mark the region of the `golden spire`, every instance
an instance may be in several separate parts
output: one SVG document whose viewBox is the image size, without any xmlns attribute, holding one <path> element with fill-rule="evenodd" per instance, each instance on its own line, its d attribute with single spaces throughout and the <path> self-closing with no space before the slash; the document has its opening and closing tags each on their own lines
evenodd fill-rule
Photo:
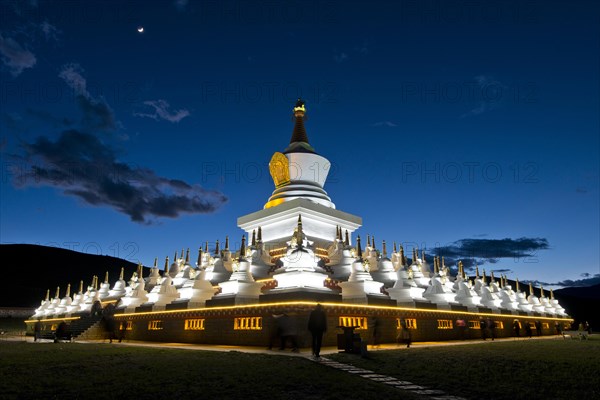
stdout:
<svg viewBox="0 0 600 400">
<path fill-rule="evenodd" d="M 59 298 L 60 287 L 57 287 L 56 291 L 55 298 Z"/>
<path fill-rule="evenodd" d="M 491 283 L 495 282 L 494 281 L 494 274 L 493 270 L 489 273 L 491 274 L 491 278 L 489 279 L 491 279 Z"/>
<path fill-rule="evenodd" d="M 519 281 L 517 277 L 516 280 L 516 291 L 519 292 L 520 290 L 519 285 Z"/>
<path fill-rule="evenodd" d="M 45 301 L 49 301 L 50 291 L 50 289 L 47 289 L 45 300 Z"/>
<path fill-rule="evenodd" d="M 66 294 L 65 292 L 65 297 L 69 297 L 70 295 L 70 290 L 71 286 L 69 283 L 67 286 Z"/>
<path fill-rule="evenodd" d="M 550 299 L 553 300 L 554 300 L 554 298 L 553 289 L 550 289 Z"/>
<path fill-rule="evenodd" d="M 397 253 L 397 245 L 395 241 L 394 240 L 393 247 L 393 252 L 396 253 Z"/>
<path fill-rule="evenodd" d="M 532 283 L 531 281 L 529 284 L 529 291 L 531 296 L 533 296 L 534 295 Z"/>
<path fill-rule="evenodd" d="M 184 257 L 184 249 L 182 248 L 180 258 L 181 259 L 185 258 Z"/>
<path fill-rule="evenodd" d="M 439 261 L 437 256 L 435 257 L 434 258 L 434 272 L 435 274 L 439 274 Z"/>
<path fill-rule="evenodd" d="M 375 239 L 373 234 L 372 239 L 372 243 L 371 241 L 372 245 L 371 243 L 372 250 L 373 249 L 377 248 L 375 246 Z"/>
<path fill-rule="evenodd" d="M 476 275 L 475 279 L 479 279 L 479 269 L 476 263 Z"/>
<path fill-rule="evenodd" d="M 254 246 L 256 246 L 256 231 L 254 230 L 253 229 L 252 234 L 251 245 Z"/>
<path fill-rule="evenodd" d="M 81 294 L 83 291 L 83 280 L 80 280 L 79 289 L 78 293 Z"/>
<path fill-rule="evenodd" d="M 485 284 L 486 284 L 486 272 L 484 268 L 483 270 L 482 279 L 482 283 Z"/>
<path fill-rule="evenodd" d="M 367 241 L 366 245 L 368 248 L 371 244 L 371 241 L 369 233 L 367 236 Z"/>
<path fill-rule="evenodd" d="M 386 243 L 384 239 L 382 243 L 382 248 L 383 256 L 387 256 L 387 252 Z"/>
<path fill-rule="evenodd" d="M 168 274 L 169 270 L 169 257 L 167 256 L 165 260 L 164 271 L 164 276 L 166 276 Z"/>
<path fill-rule="evenodd" d="M 348 230 L 346 228 L 345 232 L 345 236 L 344 245 L 348 246 L 350 245 L 349 236 Z"/>
<path fill-rule="evenodd" d="M 202 263 L 202 249 L 203 248 L 199 247 L 198 254 L 197 262 L 197 266 L 200 267 Z"/>
<path fill-rule="evenodd" d="M 186 253 L 185 263 L 189 265 L 190 259 L 190 250 L 191 249 L 187 248 Z"/>
<path fill-rule="evenodd" d="M 208 254 L 209 253 L 208 246 L 208 241 L 205 242 L 205 247 L 204 252 Z"/>
<path fill-rule="evenodd" d="M 415 264 L 416 264 L 417 260 L 417 249 L 415 248 L 413 248 L 412 263 Z"/>
<path fill-rule="evenodd" d="M 155 257 L 154 262 L 154 268 L 157 268 L 157 265 L 158 259 L 159 258 Z"/>
<path fill-rule="evenodd" d="M 226 236 L 225 243 L 225 251 L 229 251 L 229 240 L 228 236 Z"/>
<path fill-rule="evenodd" d="M 123 280 L 124 274 L 124 267 L 122 267 L 120 273 L 119 280 Z"/>
<path fill-rule="evenodd" d="M 176 250 L 174 255 L 173 262 L 174 263 L 176 263 L 177 259 L 177 252 Z"/>
<path fill-rule="evenodd" d="M 140 261 L 138 264 L 138 280 L 142 279 L 143 277 L 143 267 Z"/>
<path fill-rule="evenodd" d="M 361 246 L 360 235 L 358 235 L 356 240 L 357 244 L 357 246 L 356 255 L 357 259 L 362 260 L 362 251 Z"/>
<path fill-rule="evenodd" d="M 421 258 L 423 263 L 426 263 L 426 257 L 425 250 L 422 250 L 422 258 Z"/>
<path fill-rule="evenodd" d="M 543 287 L 540 283 L 540 297 L 543 298 L 544 296 L 544 292 Z"/>
<path fill-rule="evenodd" d="M 104 283 L 109 283 L 109 273 L 107 270 L 105 274 L 105 279 Z"/>
<path fill-rule="evenodd" d="M 258 242 L 262 242 L 262 230 L 261 226 L 258 227 L 257 236 L 257 240 Z"/>
</svg>

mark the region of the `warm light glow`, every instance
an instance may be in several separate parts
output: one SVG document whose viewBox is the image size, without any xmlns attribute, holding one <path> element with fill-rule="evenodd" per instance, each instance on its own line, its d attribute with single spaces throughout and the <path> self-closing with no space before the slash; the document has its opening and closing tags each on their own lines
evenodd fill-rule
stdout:
<svg viewBox="0 0 600 400">
<path fill-rule="evenodd" d="M 437 330 L 438 329 L 453 329 L 453 321 L 451 320 L 437 320 L 438 324 Z"/>
<path fill-rule="evenodd" d="M 364 329 L 368 329 L 367 317 L 352 317 L 343 316 L 339 317 L 339 326 L 348 327 L 356 327 L 357 330 Z"/>
<path fill-rule="evenodd" d="M 186 319 L 185 321 L 184 330 L 205 330 L 204 325 L 205 319 Z"/>
<path fill-rule="evenodd" d="M 265 204 L 264 208 L 266 209 L 269 208 L 277 206 L 281 204 L 285 201 L 284 199 L 280 198 L 281 199 L 276 199 L 272 200 Z"/>
<path fill-rule="evenodd" d="M 163 328 L 163 321 L 159 320 L 154 320 L 152 321 L 148 321 L 148 330 L 162 330 Z"/>
<path fill-rule="evenodd" d="M 234 330 L 262 330 L 262 317 L 239 317 L 234 319 Z"/>
<path fill-rule="evenodd" d="M 229 310 L 241 310 L 279 307 L 302 306 L 313 307 L 320 303 L 324 308 L 349 309 L 382 310 L 401 312 L 417 312 L 427 314 L 453 314 L 465 316 L 469 315 L 478 317 L 481 316 L 487 316 L 497 318 L 498 314 L 486 313 L 469 312 L 446 310 L 420 309 L 405 307 L 381 306 L 367 305 L 344 303 L 316 302 L 298 301 L 296 302 L 264 303 L 217 307 L 210 307 L 186 309 L 174 310 L 156 311 L 133 313 L 116 314 L 114 318 L 122 318 L 149 315 L 153 315 L 157 316 L 173 314 L 186 314 L 202 312 L 222 311 Z M 543 320 L 552 321 L 561 320 L 565 322 L 572 322 L 573 318 L 545 317 L 533 317 L 517 316 L 521 319 Z M 516 316 L 513 315 L 506 315 L 507 318 Z M 407 317 L 406 321 L 410 321 Z"/>
<path fill-rule="evenodd" d="M 405 318 L 406 325 L 408 329 L 417 329 L 417 320 L 412 318 Z M 397 325 L 397 329 L 401 329 L 402 327 L 400 321 L 402 319 L 398 318 L 396 319 Z"/>
<path fill-rule="evenodd" d="M 40 319 L 40 322 L 44 322 L 63 321 L 71 321 L 76 320 L 81 318 L 79 317 L 66 317 L 64 318 L 60 318 L 44 319 Z M 26 324 L 29 323 L 34 323 L 38 321 L 37 319 L 32 319 L 24 321 Z"/>
</svg>

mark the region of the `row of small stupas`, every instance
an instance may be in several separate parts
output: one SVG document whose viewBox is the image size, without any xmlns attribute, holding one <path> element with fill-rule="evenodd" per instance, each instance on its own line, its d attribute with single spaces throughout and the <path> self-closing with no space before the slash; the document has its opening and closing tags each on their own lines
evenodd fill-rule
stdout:
<svg viewBox="0 0 600 400">
<path fill-rule="evenodd" d="M 62 299 L 57 287 L 55 298 L 50 298 L 48 293 L 32 318 L 49 318 L 90 311 L 96 301 L 114 301 L 117 307 L 132 313 L 136 307 L 144 306 L 156 311 L 165 309 L 168 304 L 184 303 L 187 308 L 203 308 L 208 299 L 234 296 L 237 304 L 258 303 L 260 294 L 282 292 L 300 289 L 341 295 L 342 302 L 368 303 L 368 296 L 388 298 L 396 301 L 399 306 L 414 306 L 418 303 L 434 303 L 438 309 L 450 309 L 452 305 L 466 306 L 469 311 L 478 311 L 479 307 L 490 308 L 494 313 L 503 310 L 559 316 L 567 315 L 550 290 L 549 297 L 545 296 L 544 289 L 540 287 L 540 296 L 535 296 L 533 288 L 529 283 L 529 295 L 520 289 L 518 279 L 514 290 L 503 275 L 497 282 L 492 273 L 489 279 L 476 268 L 476 276 L 470 280 L 465 274 L 462 262 L 458 262 L 458 274 L 452 277 L 443 257 L 434 257 L 432 272 L 423 250 L 420 259 L 415 248 L 409 263 L 402 246 L 395 246 L 389 258 L 384 240 L 382 251 L 376 250 L 374 239 L 368 239 L 366 248 L 362 250 L 359 236 L 355 247 L 350 244 L 346 234 L 344 239 L 340 228 L 325 257 L 316 255 L 313 243 L 303 234 L 301 217 L 283 253 L 280 248 L 268 251 L 261 239 L 261 229 L 253 233 L 250 245 L 246 247 L 244 235 L 240 251 L 232 255 L 227 238 L 221 251 L 218 240 L 214 254 L 209 253 L 207 243 L 204 250 L 200 249 L 195 265 L 191 266 L 189 250 L 178 257 L 175 252 L 174 262 L 170 264 L 167 256 L 162 276 L 155 262 L 148 277 L 143 277 L 141 264 L 128 282 L 124 281 L 124 270 L 111 288 L 107 273 L 104 282 L 99 285 L 95 276 L 85 292 L 81 281 L 77 293 L 71 298 L 69 285 Z"/>
</svg>

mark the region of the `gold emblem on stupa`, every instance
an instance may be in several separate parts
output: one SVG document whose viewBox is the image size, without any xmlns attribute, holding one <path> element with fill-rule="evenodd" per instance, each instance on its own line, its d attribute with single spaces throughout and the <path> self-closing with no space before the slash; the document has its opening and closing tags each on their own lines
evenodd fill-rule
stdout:
<svg viewBox="0 0 600 400">
<path fill-rule="evenodd" d="M 276 187 L 279 187 L 289 183 L 290 182 L 289 161 L 285 155 L 279 152 L 275 152 L 270 161 L 269 166 L 270 173 L 274 182 Z"/>
</svg>

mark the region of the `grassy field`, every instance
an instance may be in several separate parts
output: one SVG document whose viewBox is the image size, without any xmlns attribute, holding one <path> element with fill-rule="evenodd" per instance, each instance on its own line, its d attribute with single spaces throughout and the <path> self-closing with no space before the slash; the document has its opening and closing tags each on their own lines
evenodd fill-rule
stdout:
<svg viewBox="0 0 600 400">
<path fill-rule="evenodd" d="M 277 355 L 148 348 L 100 344 L 70 343 L 33 343 L 0 341 L 0 399 L 52 398 L 61 399 L 183 399 L 187 398 L 300 399 L 383 399 L 387 398 L 418 399 L 415 395 L 298 357 Z M 395 350 L 370 352 L 368 358 L 342 353 L 327 356 L 333 359 L 395 377 L 469 399 L 554 399 L 600 399 L 600 337 L 593 337 L 587 341 L 554 339 L 542 340 L 499 341 L 456 346 L 422 347 Z"/>
<path fill-rule="evenodd" d="M 242 353 L 130 347 L 105 344 L 65 343 L 33 343 L 0 341 L 0 398 L 4 400 L 11 399 L 160 399 L 164 400 L 181 399 L 348 399 L 356 398 L 365 399 L 398 398 L 398 390 L 298 357 Z"/>
<path fill-rule="evenodd" d="M 559 338 L 543 340 L 530 340 L 526 339 L 452 346 L 414 348 L 391 351 L 370 352 L 368 358 L 360 358 L 347 354 L 337 354 L 329 357 L 335 360 L 406 380 L 422 385 L 443 390 L 450 394 L 471 399 L 492 399 L 496 400 L 539 399 L 567 400 L 580 399 L 600 399 L 600 335 L 592 335 L 588 341 L 571 340 Z"/>
</svg>

